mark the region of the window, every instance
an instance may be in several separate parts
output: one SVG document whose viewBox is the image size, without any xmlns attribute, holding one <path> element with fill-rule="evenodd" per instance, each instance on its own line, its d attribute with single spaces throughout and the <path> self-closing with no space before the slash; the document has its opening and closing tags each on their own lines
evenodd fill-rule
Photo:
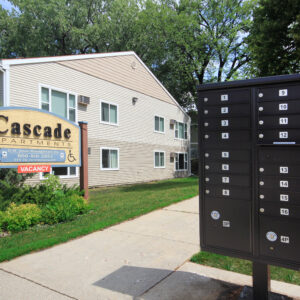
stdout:
<svg viewBox="0 0 300 300">
<path fill-rule="evenodd" d="M 119 149 L 117 148 L 100 148 L 100 158 L 101 170 L 119 170 Z"/>
<path fill-rule="evenodd" d="M 77 121 L 76 111 L 77 109 L 76 104 L 77 102 L 75 93 L 71 93 L 53 88 L 46 86 L 41 86 L 40 109 L 48 111 L 54 113 L 67 119 L 73 122 Z M 75 167 L 55 167 L 51 169 L 51 173 L 58 176 L 62 178 L 74 177 L 78 177 L 78 169 Z M 41 179 L 43 179 L 45 175 L 41 174 Z"/>
<path fill-rule="evenodd" d="M 163 151 L 155 151 L 154 154 L 154 167 L 157 168 L 165 168 L 165 152 Z"/>
<path fill-rule="evenodd" d="M 166 132 L 164 130 L 164 119 L 163 117 L 155 116 L 155 119 L 154 130 L 156 132 L 162 133 Z"/>
<path fill-rule="evenodd" d="M 176 153 L 175 160 L 175 169 L 176 171 L 180 171 L 187 170 L 188 168 L 188 157 L 187 153 Z"/>
<path fill-rule="evenodd" d="M 177 122 L 175 124 L 175 138 L 183 139 L 187 139 L 187 123 Z"/>
<path fill-rule="evenodd" d="M 101 102 L 101 115 L 100 117 L 101 123 L 116 125 L 118 125 L 118 105 L 106 102 Z"/>
</svg>

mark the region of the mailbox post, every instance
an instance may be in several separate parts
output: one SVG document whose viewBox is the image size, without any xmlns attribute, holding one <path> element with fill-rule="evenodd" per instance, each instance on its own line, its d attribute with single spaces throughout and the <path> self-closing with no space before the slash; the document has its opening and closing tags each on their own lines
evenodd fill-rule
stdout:
<svg viewBox="0 0 300 300">
<path fill-rule="evenodd" d="M 202 250 L 247 259 L 253 261 L 254 287 L 254 294 L 260 295 L 258 299 L 267 299 L 269 280 L 268 264 L 296 269 L 300 269 L 300 98 L 300 75 L 296 74 L 203 85 L 198 87 L 199 142 L 200 190 L 200 241 Z"/>
</svg>

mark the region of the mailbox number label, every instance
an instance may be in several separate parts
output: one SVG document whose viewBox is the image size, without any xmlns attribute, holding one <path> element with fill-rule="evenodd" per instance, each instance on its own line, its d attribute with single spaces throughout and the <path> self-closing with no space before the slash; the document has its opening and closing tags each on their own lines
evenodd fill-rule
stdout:
<svg viewBox="0 0 300 300">
<path fill-rule="evenodd" d="M 226 189 L 223 189 L 222 191 L 222 195 L 225 196 L 229 196 L 230 194 L 230 190 Z"/>
<path fill-rule="evenodd" d="M 228 112 L 228 107 L 221 107 L 221 114 L 227 114 Z"/>
<path fill-rule="evenodd" d="M 288 123 L 288 118 L 279 118 L 279 124 L 282 125 L 287 125 Z"/>
<path fill-rule="evenodd" d="M 222 164 L 222 170 L 227 171 L 229 170 L 229 165 L 227 164 Z"/>
<path fill-rule="evenodd" d="M 288 236 L 281 236 L 280 239 L 281 243 L 284 243 L 289 244 L 290 242 L 290 240 Z"/>
<path fill-rule="evenodd" d="M 280 208 L 280 215 L 288 216 L 289 214 L 289 209 L 285 208 Z"/>
<path fill-rule="evenodd" d="M 227 133 L 222 133 L 221 135 L 223 140 L 224 139 L 229 139 L 229 133 L 225 132 Z"/>
<path fill-rule="evenodd" d="M 230 182 L 230 178 L 228 177 L 222 177 L 222 182 L 225 183 L 229 183 Z"/>
<path fill-rule="evenodd" d="M 288 137 L 288 132 L 279 132 L 279 138 L 283 139 L 287 139 Z"/>
<path fill-rule="evenodd" d="M 229 158 L 229 152 L 222 152 L 222 158 Z"/>
<path fill-rule="evenodd" d="M 284 194 L 280 194 L 280 201 L 284 202 L 288 202 L 289 200 L 289 195 Z"/>
<path fill-rule="evenodd" d="M 288 174 L 289 172 L 289 171 L 288 167 L 279 166 L 281 167 L 278 169 L 280 169 L 280 173 L 283 174 Z"/>
<path fill-rule="evenodd" d="M 229 126 L 229 121 L 227 120 L 221 120 L 221 126 L 224 127 Z"/>
<path fill-rule="evenodd" d="M 288 94 L 288 90 L 286 89 L 282 89 L 280 90 L 279 91 L 279 96 L 287 96 Z"/>
<path fill-rule="evenodd" d="M 286 103 L 282 103 L 284 104 L 279 104 L 279 110 L 281 111 L 288 110 L 288 104 Z"/>
<path fill-rule="evenodd" d="M 228 101 L 228 95 L 226 94 L 222 95 L 221 96 L 221 101 Z"/>
<path fill-rule="evenodd" d="M 287 181 L 280 181 L 280 187 L 287 188 L 289 187 L 289 182 Z"/>
</svg>

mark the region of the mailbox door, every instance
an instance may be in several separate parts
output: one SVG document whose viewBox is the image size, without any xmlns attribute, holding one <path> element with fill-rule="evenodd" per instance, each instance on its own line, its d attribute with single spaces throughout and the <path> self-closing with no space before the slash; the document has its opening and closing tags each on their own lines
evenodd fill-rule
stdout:
<svg viewBox="0 0 300 300">
<path fill-rule="evenodd" d="M 202 112 L 202 116 L 205 117 L 220 117 L 224 118 L 237 116 L 238 117 L 245 116 L 249 116 L 250 114 L 250 105 L 248 104 L 237 104 L 235 105 L 229 105 L 215 106 L 211 106 L 203 108 Z"/>
<path fill-rule="evenodd" d="M 226 117 L 228 118 L 219 118 L 221 119 L 213 118 L 207 118 L 203 119 L 204 124 L 204 130 L 221 130 L 240 129 L 238 130 L 245 129 L 249 129 L 250 127 L 250 118 L 245 117 L 243 118 L 236 117 L 234 118 L 230 118 Z"/>
<path fill-rule="evenodd" d="M 274 86 L 263 87 L 259 87 L 257 90 L 257 96 L 258 102 L 271 101 L 291 100 L 296 99 L 294 100 L 299 100 L 300 91 L 300 87 L 299 84 L 292 83 L 294 84 L 281 84 Z"/>
<path fill-rule="evenodd" d="M 205 162 L 209 163 L 210 162 L 220 161 L 221 162 L 232 161 L 236 161 L 249 162 L 251 156 L 249 150 L 236 150 L 230 149 L 223 147 L 223 149 L 207 148 L 205 146 L 204 152 Z"/>
</svg>

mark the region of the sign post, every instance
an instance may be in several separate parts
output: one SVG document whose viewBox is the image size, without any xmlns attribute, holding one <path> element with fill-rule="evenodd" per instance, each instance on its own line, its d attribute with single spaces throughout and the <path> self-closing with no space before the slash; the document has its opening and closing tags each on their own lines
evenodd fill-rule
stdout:
<svg viewBox="0 0 300 300">
<path fill-rule="evenodd" d="M 270 281 L 268 264 L 299 270 L 300 266 L 300 130 L 300 75 L 296 74 L 203 85 L 198 87 L 199 141 L 199 160 L 200 172 L 199 176 L 200 226 L 200 241 L 202 250 L 245 259 L 253 261 L 253 289 L 254 299 L 268 299 Z"/>
<path fill-rule="evenodd" d="M 85 122 L 79 122 L 79 125 L 81 129 L 81 158 L 82 164 L 80 170 L 80 189 L 85 191 L 84 198 L 88 200 L 88 131 L 87 126 L 89 125 Z"/>
</svg>

